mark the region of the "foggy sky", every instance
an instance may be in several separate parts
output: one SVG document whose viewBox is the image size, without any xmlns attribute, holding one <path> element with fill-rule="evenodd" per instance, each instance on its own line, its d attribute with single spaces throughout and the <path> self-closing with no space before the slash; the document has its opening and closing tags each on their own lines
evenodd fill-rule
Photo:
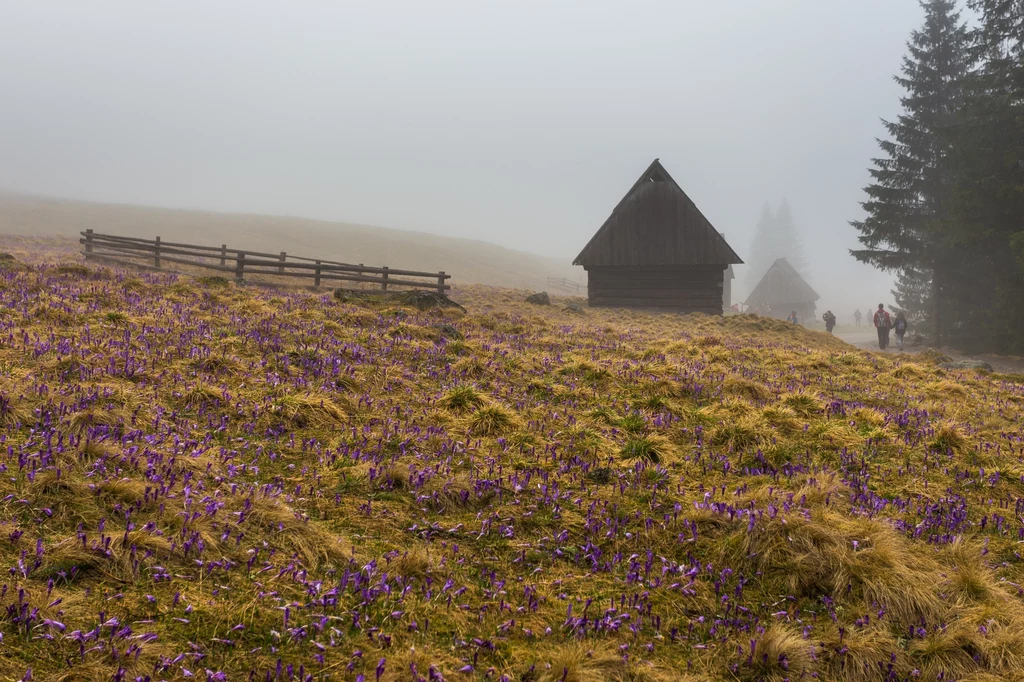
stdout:
<svg viewBox="0 0 1024 682">
<path fill-rule="evenodd" d="M 923 17 L 916 0 L 672 0 L 663 2 L 586 0 L 414 0 L 197 2 L 192 0 L 0 2 L 0 188 L 101 201 L 307 216 L 482 239 L 571 261 L 652 158 L 658 158 L 742 257 L 748 251 L 762 204 L 788 198 L 803 236 L 822 310 L 830 307 L 844 320 L 854 308 L 890 300 L 891 280 L 846 255 L 857 239 L 847 221 L 861 216 L 860 201 L 883 118 L 898 114 L 900 89 L 893 82 L 909 33 Z"/>
</svg>

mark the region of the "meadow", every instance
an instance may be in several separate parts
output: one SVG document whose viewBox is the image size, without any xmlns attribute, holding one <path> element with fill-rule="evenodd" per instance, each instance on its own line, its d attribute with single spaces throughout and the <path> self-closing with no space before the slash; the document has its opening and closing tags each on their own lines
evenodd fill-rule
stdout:
<svg viewBox="0 0 1024 682">
<path fill-rule="evenodd" d="M 58 259 L 0 265 L 0 680 L 495 680 L 539 682 L 698 680 L 1024 680 L 1024 501 L 1024 376 L 938 369 L 938 354 L 878 355 L 782 322 L 741 315 L 722 318 L 527 305 L 522 291 L 463 286 L 452 295 L 464 308 L 417 309 L 402 302 L 240 286 L 221 280 L 116 271 Z"/>
</svg>

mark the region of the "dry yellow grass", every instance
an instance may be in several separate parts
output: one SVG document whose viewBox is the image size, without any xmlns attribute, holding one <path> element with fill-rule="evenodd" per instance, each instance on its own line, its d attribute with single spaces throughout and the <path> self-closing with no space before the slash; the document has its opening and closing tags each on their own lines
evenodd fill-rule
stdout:
<svg viewBox="0 0 1024 682">
<path fill-rule="evenodd" d="M 69 266 L 2 270 L 0 297 L 10 330 L 0 345 L 0 389 L 5 427 L 0 455 L 0 679 L 84 679 L 197 677 L 364 679 L 672 680 L 886 679 L 1015 679 L 1024 668 L 1024 563 L 1019 560 L 1023 384 L 992 376 L 944 377 L 930 364 L 855 351 L 835 338 L 752 316 L 716 318 L 526 305 L 521 292 L 468 287 L 457 294 L 466 314 L 340 300 L 326 296 Z"/>
</svg>

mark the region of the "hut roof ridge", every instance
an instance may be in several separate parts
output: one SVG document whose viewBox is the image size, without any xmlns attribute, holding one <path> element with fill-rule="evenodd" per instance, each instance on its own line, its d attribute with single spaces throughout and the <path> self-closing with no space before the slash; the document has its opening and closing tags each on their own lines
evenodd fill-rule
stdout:
<svg viewBox="0 0 1024 682">
<path fill-rule="evenodd" d="M 639 177 L 573 262 L 574 265 L 731 265 L 743 262 L 726 241 L 656 158 Z M 629 254 L 615 253 L 624 249 L 630 250 Z"/>
</svg>

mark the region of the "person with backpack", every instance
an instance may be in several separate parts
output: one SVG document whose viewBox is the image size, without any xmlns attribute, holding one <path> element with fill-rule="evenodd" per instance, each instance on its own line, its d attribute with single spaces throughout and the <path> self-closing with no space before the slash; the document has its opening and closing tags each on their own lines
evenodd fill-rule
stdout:
<svg viewBox="0 0 1024 682">
<path fill-rule="evenodd" d="M 899 311 L 896 316 L 894 324 L 894 330 L 897 337 L 900 349 L 904 349 L 904 337 L 908 329 L 908 324 L 905 315 L 903 311 Z"/>
<path fill-rule="evenodd" d="M 860 327 L 861 325 L 862 313 L 858 308 L 853 315 L 855 322 L 855 326 Z"/>
<path fill-rule="evenodd" d="M 880 303 L 877 310 L 874 315 L 873 320 L 874 325 L 877 329 L 879 345 L 880 349 L 886 349 L 888 345 L 890 330 L 892 323 L 890 315 L 884 308 L 884 304 Z"/>
<path fill-rule="evenodd" d="M 829 310 L 823 315 L 823 319 L 825 323 L 827 333 L 832 334 L 836 323 L 836 318 L 834 314 Z"/>
<path fill-rule="evenodd" d="M 786 318 L 788 322 L 795 324 L 793 325 L 798 324 L 798 320 L 796 310 L 792 311 L 790 315 Z"/>
</svg>

